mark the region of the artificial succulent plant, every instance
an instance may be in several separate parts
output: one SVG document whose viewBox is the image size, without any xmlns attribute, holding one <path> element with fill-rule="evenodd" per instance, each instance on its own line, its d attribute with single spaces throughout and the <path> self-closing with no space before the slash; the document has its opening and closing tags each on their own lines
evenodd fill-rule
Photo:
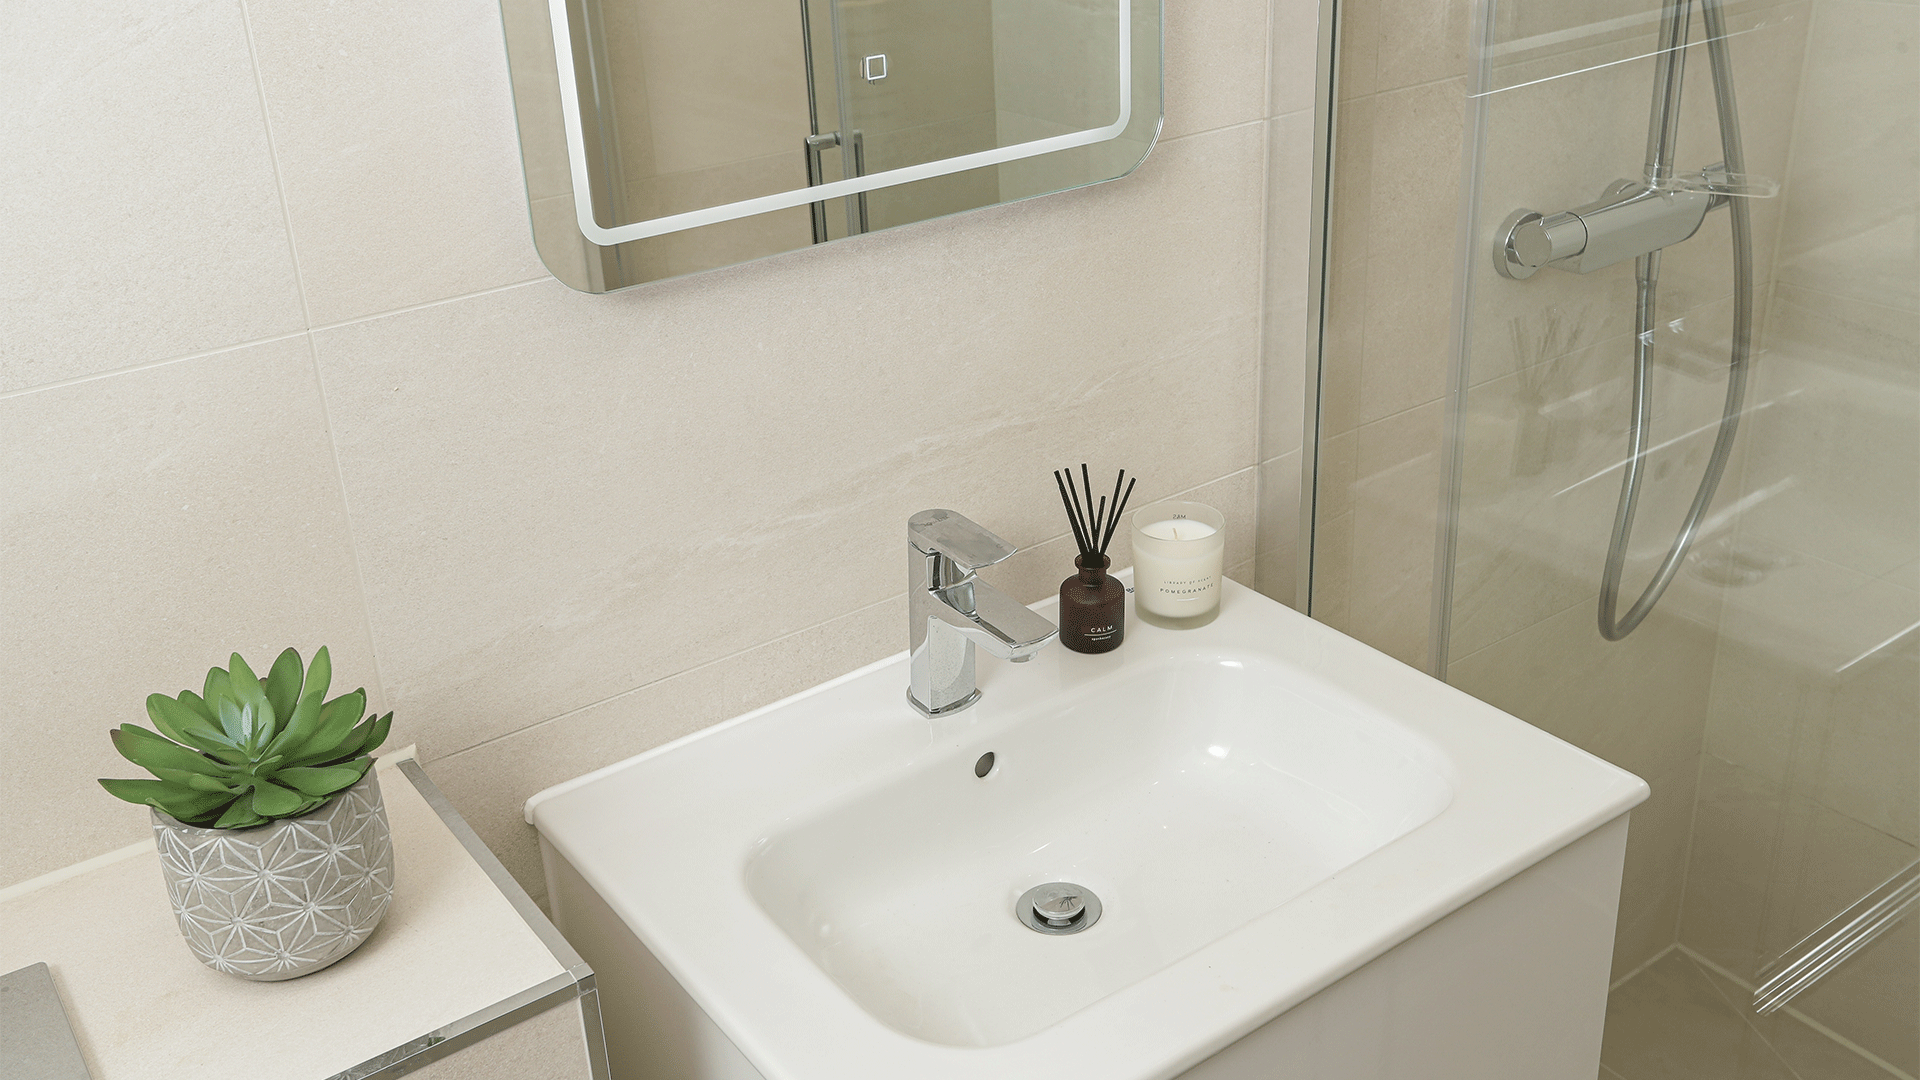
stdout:
<svg viewBox="0 0 1920 1080">
<path fill-rule="evenodd" d="M 157 776 L 154 780 L 100 779 L 106 791 L 128 802 L 153 806 L 187 825 L 235 830 L 309 812 L 360 780 L 372 763 L 369 753 L 387 738 L 392 714 L 362 717 L 366 705 L 364 688 L 324 701 L 332 675 L 328 653 L 323 646 L 306 669 L 294 648 L 281 653 L 264 679 L 256 676 L 238 653 L 232 655 L 229 669 L 210 668 L 201 695 L 185 689 L 175 698 L 156 693 L 147 698 L 147 712 L 160 735 L 128 723 L 109 734 L 118 753 Z"/>
</svg>

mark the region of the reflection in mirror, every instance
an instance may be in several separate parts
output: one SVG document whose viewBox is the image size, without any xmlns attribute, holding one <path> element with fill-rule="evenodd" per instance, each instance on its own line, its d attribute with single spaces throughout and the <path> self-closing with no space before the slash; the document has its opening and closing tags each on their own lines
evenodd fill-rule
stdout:
<svg viewBox="0 0 1920 1080">
<path fill-rule="evenodd" d="M 721 266 L 861 233 L 1124 176 L 1145 157 L 1160 123 L 1160 3 L 1146 0 L 502 0 L 536 246 L 550 269 L 571 287 L 595 293 Z"/>
</svg>

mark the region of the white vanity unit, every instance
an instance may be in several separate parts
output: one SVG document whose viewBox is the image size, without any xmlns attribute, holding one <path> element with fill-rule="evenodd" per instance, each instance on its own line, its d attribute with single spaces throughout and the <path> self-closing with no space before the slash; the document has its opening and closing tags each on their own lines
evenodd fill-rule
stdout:
<svg viewBox="0 0 1920 1080">
<path fill-rule="evenodd" d="M 1049 647 L 1028 663 L 982 666 L 979 703 L 951 716 L 924 717 L 908 706 L 905 654 L 535 796 L 527 811 L 542 836 L 555 920 L 599 973 L 612 1067 L 621 1080 L 913 1080 L 1326 1078 L 1332 1080 L 1593 1080 L 1597 1066 L 1628 813 L 1648 791 L 1640 780 L 1230 581 L 1218 620 L 1198 630 L 1165 630 L 1130 619 L 1123 648 L 1097 657 Z M 1032 911 L 1029 890 L 1064 882 L 1057 921 Z"/>
<path fill-rule="evenodd" d="M 422 1080 L 608 1080 L 593 974 L 435 788 L 417 763 L 396 753 L 380 760 L 380 784 L 393 835 L 396 889 L 387 917 L 360 949 L 324 970 L 285 982 L 253 983 L 203 967 L 180 938 L 151 841 L 0 892 L 0 972 L 45 963 L 91 1080 L 219 1080 L 240 1076 L 276 1080 L 373 1080 L 404 1075 Z M 0 1051 L 0 1076 L 15 1076 Z"/>
</svg>

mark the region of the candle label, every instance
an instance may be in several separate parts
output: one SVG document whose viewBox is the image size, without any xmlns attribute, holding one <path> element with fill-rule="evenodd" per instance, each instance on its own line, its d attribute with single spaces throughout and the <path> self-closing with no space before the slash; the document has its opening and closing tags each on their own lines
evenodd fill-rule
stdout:
<svg viewBox="0 0 1920 1080">
<path fill-rule="evenodd" d="M 1185 579 L 1168 580 L 1156 584 L 1155 591 L 1163 596 L 1182 601 L 1190 601 L 1217 589 L 1219 585 L 1219 576 L 1210 574 L 1201 577 Z"/>
</svg>

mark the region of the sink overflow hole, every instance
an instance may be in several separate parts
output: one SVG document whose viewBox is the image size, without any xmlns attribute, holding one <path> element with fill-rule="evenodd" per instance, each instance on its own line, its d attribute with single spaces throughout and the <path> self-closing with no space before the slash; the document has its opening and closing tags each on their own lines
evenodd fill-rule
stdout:
<svg viewBox="0 0 1920 1080">
<path fill-rule="evenodd" d="M 987 752 L 979 757 L 974 766 L 974 775 L 979 778 L 984 778 L 993 770 L 995 763 L 995 753 Z"/>
<path fill-rule="evenodd" d="M 1102 915 L 1102 906 L 1097 896 L 1085 887 L 1066 882 L 1053 882 L 1033 887 L 1025 892 L 1016 903 L 1016 915 L 1023 924 L 1037 932 L 1050 935 L 1062 935 L 1078 933 L 1092 926 Z"/>
</svg>

